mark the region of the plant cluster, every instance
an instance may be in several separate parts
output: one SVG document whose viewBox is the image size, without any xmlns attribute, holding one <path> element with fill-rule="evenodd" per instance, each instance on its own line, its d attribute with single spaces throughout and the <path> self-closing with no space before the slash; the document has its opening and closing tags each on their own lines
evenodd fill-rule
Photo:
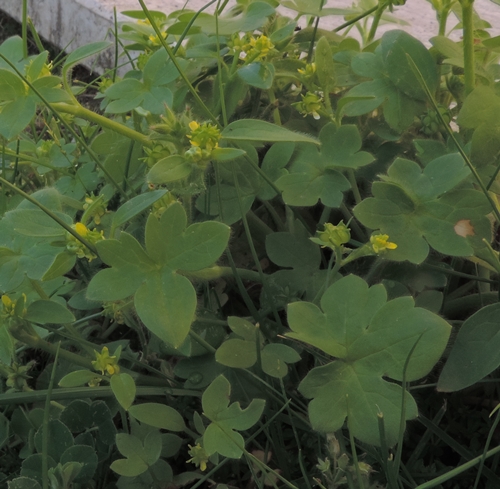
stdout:
<svg viewBox="0 0 500 489">
<path fill-rule="evenodd" d="M 111 47 L 109 42 L 95 42 L 52 61 L 33 30 L 38 52 L 28 53 L 26 18 L 22 37 L 13 36 L 0 45 L 0 407 L 0 485 L 9 489 L 257 487 L 304 488 L 455 488 L 500 487 L 498 446 L 490 448 L 500 416 L 489 422 L 500 395 L 499 382 L 489 375 L 500 365 L 499 253 L 496 239 L 499 223 L 500 115 L 500 38 L 488 34 L 489 24 L 475 14 L 472 0 L 431 0 L 440 24 L 431 48 L 398 28 L 377 37 L 378 25 L 394 20 L 388 12 L 405 2 L 382 0 L 340 11 L 323 5 L 323 0 L 239 0 L 229 9 L 224 1 L 211 0 L 202 11 L 179 10 L 168 15 L 151 10 L 140 0 L 141 10 L 125 12 L 130 20 L 115 30 L 115 48 L 125 49 L 114 69 L 84 86 L 71 77 L 76 64 Z M 458 16 L 464 37 L 457 43 L 446 37 L 449 14 Z M 444 393 L 468 390 L 449 397 L 455 432 L 439 427 L 445 414 Z M 331 33 L 320 28 L 319 20 L 328 15 L 345 15 L 345 23 Z M 80 96 L 93 89 L 99 110 L 84 107 Z M 460 418 L 460 410 L 479 398 L 480 408 Z M 276 12 L 280 4 L 296 12 L 294 20 Z"/>
</svg>

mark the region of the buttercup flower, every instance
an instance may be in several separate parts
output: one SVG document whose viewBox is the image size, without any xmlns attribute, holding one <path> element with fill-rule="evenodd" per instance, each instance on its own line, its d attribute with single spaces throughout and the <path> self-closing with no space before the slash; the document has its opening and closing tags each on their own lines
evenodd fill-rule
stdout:
<svg viewBox="0 0 500 489">
<path fill-rule="evenodd" d="M 201 471 L 205 471 L 207 467 L 208 457 L 203 447 L 199 443 L 194 446 L 188 445 L 190 449 L 187 453 L 193 457 L 186 462 L 190 463 L 195 463 L 196 467 L 200 467 Z"/>
<path fill-rule="evenodd" d="M 0 315 L 6 318 L 10 317 L 21 316 L 21 317 L 25 315 L 27 311 L 24 307 L 27 298 L 25 294 L 23 293 L 19 300 L 12 300 L 9 296 L 5 294 L 1 296 L 1 300 L 3 308 L 3 310 Z M 18 306 L 16 311 L 16 305 Z"/>
<path fill-rule="evenodd" d="M 389 237 L 387 234 L 381 234 L 379 235 L 374 235 L 370 237 L 370 241 L 373 251 L 378 254 L 386 250 L 393 250 L 397 248 L 397 244 L 388 241 Z"/>
<path fill-rule="evenodd" d="M 198 147 L 203 150 L 210 151 L 218 146 L 218 142 L 221 136 L 220 131 L 216 126 L 209 123 L 200 124 L 195 121 L 191 121 L 188 126 L 191 130 L 191 134 L 187 135 L 190 140 L 191 145 Z"/>
<path fill-rule="evenodd" d="M 338 247 L 348 242 L 351 239 L 350 230 L 341 220 L 338 225 L 334 225 L 330 223 L 325 223 L 323 231 L 317 233 L 319 241 L 324 242 L 323 246 L 334 247 Z"/>
<path fill-rule="evenodd" d="M 218 147 L 218 142 L 221 136 L 220 131 L 216 126 L 206 122 L 201 124 L 195 121 L 190 121 L 189 126 L 191 133 L 186 136 L 190 139 L 191 148 L 185 152 L 185 157 L 194 162 L 198 163 L 202 166 L 211 159 L 212 150 Z"/>
<path fill-rule="evenodd" d="M 274 47 L 274 45 L 267 36 L 262 35 L 257 38 L 251 37 L 248 44 L 245 45 L 243 49 L 246 52 L 248 59 L 253 60 L 265 57 Z"/>
<path fill-rule="evenodd" d="M 304 115 L 304 117 L 308 115 L 312 115 L 316 120 L 320 119 L 320 115 L 318 111 L 322 110 L 323 106 L 321 97 L 316 94 L 311 92 L 307 92 L 304 96 L 304 94 L 301 95 L 303 101 L 291 104 L 296 107 L 298 111 Z"/>
<path fill-rule="evenodd" d="M 96 255 L 89 250 L 85 245 L 79 241 L 71 234 L 67 232 L 66 239 L 66 249 L 70 252 L 76 254 L 78 258 L 86 258 L 90 261 L 96 258 Z M 79 222 L 72 226 L 79 235 L 86 239 L 89 243 L 94 244 L 104 239 L 104 231 L 90 230 L 83 223 Z"/>
<path fill-rule="evenodd" d="M 151 34 L 149 37 L 149 44 L 153 46 L 160 46 L 163 44 L 162 43 L 159 37 L 155 34 Z M 161 34 L 164 41 L 167 37 L 167 32 L 163 32 Z"/>
<path fill-rule="evenodd" d="M 308 78 L 312 77 L 315 74 L 316 70 L 316 65 L 315 63 L 306 64 L 306 65 L 304 69 L 297 69 L 298 73 Z"/>
<path fill-rule="evenodd" d="M 91 362 L 95 370 L 100 371 L 104 376 L 105 372 L 111 375 L 118 374 L 120 370 L 118 363 L 118 355 L 110 356 L 108 348 L 105 345 L 102 349 L 101 353 L 94 350 L 96 356 L 96 360 Z"/>
</svg>

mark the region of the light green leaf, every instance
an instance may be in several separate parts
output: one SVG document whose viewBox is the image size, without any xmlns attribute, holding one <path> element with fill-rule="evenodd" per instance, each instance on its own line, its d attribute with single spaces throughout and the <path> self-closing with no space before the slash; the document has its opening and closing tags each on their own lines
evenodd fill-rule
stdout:
<svg viewBox="0 0 500 489">
<path fill-rule="evenodd" d="M 500 125 L 500 98 L 493 89 L 487 86 L 481 85 L 476 88 L 468 95 L 463 104 L 456 122 L 464 128 L 476 128 L 484 124 L 495 126 Z"/>
<path fill-rule="evenodd" d="M 361 143 L 358 131 L 354 126 L 344 126 L 337 130 L 331 122 L 322 128 L 319 136 L 321 143 L 320 149 L 310 145 L 303 146 L 291 163 L 288 174 L 281 176 L 276 182 L 277 187 L 283 191 L 283 199 L 288 205 L 301 206 L 313 206 L 320 200 L 325 205 L 331 207 L 339 207 L 343 199 L 343 192 L 350 188 L 349 182 L 337 169 L 348 167 L 354 168 L 368 164 L 374 160 L 370 153 L 359 151 Z"/>
<path fill-rule="evenodd" d="M 149 274 L 145 281 L 136 292 L 134 302 L 138 315 L 148 329 L 162 340 L 176 347 L 180 346 L 187 336 L 194 318 L 197 303 L 195 290 L 188 279 L 175 273 L 167 268 L 160 272 Z"/>
<path fill-rule="evenodd" d="M 259 120 L 251 119 L 241 119 L 231 123 L 225 127 L 221 134 L 224 139 L 230 141 L 243 141 L 270 142 L 308 142 L 314 144 L 320 144 L 317 140 L 310 136 L 304 134 L 293 132 L 280 126 Z"/>
<path fill-rule="evenodd" d="M 449 324 L 438 316 L 427 310 L 415 307 L 412 297 L 403 297 L 387 302 L 385 289 L 380 284 L 369 288 L 367 283 L 359 277 L 351 275 L 339 280 L 329 287 L 321 299 L 321 311 L 314 303 L 296 302 L 288 306 L 288 321 L 292 332 L 287 335 L 319 348 L 336 359 L 324 366 L 313 368 L 299 386 L 299 390 L 306 398 L 313 398 L 309 406 L 309 414 L 313 428 L 323 432 L 334 432 L 341 428 L 349 412 L 349 428 L 355 437 L 368 444 L 379 445 L 380 441 L 377 413 L 382 412 L 384 416 L 386 435 L 389 445 L 394 444 L 398 437 L 401 413 L 400 409 L 403 392 L 400 386 L 386 381 L 382 377 L 402 381 L 404 366 L 413 347 L 417 345 L 410 359 L 405 377 L 410 382 L 426 375 L 439 359 L 447 343 L 451 328 Z M 407 392 L 405 419 L 409 420 L 417 416 L 416 403 Z"/>
<path fill-rule="evenodd" d="M 127 477 L 135 477 L 147 471 L 148 470 L 148 466 L 143 460 L 138 457 L 132 457 L 125 459 L 118 459 L 112 462 L 110 469 L 120 475 Z"/>
<path fill-rule="evenodd" d="M 133 379 L 129 374 L 125 373 L 119 373 L 111 376 L 110 384 L 114 395 L 119 403 L 123 409 L 128 410 L 132 404 L 135 398 L 136 392 L 136 387 L 135 383 Z"/>
<path fill-rule="evenodd" d="M 141 194 L 129 200 L 119 208 L 113 216 L 113 220 L 112 223 L 115 228 L 120 226 L 147 209 L 166 194 L 168 190 L 161 189 Z"/>
<path fill-rule="evenodd" d="M 11 101 L 16 100 L 27 95 L 27 87 L 21 79 L 15 74 L 5 69 L 0 69 L 0 101 Z"/>
<path fill-rule="evenodd" d="M 244 447 L 244 438 L 237 432 L 249 429 L 259 420 L 265 405 L 265 401 L 260 399 L 253 399 L 249 406 L 242 410 L 238 402 L 229 405 L 231 387 L 229 382 L 224 376 L 220 375 L 210 385 L 203 394 L 202 399 L 203 413 L 211 422 L 203 436 L 203 445 L 208 456 L 216 452 L 223 456 L 237 459 L 241 457 Z"/>
<path fill-rule="evenodd" d="M 233 338 L 225 341 L 217 350 L 215 356 L 217 362 L 228 367 L 245 369 L 254 365 L 257 360 L 257 353 L 255 340 L 251 341 Z"/>
<path fill-rule="evenodd" d="M 316 45 L 315 54 L 316 74 L 322 88 L 326 90 L 335 83 L 334 76 L 334 69 L 333 54 L 329 43 L 326 37 L 321 37 Z"/>
<path fill-rule="evenodd" d="M 79 370 L 70 373 L 64 376 L 58 383 L 59 387 L 67 388 L 74 387 L 79 387 L 89 383 L 97 378 L 102 380 L 103 377 L 98 373 L 88 370 Z"/>
<path fill-rule="evenodd" d="M 255 62 L 242 66 L 237 72 L 238 76 L 246 83 L 249 85 L 260 89 L 267 90 L 271 88 L 274 80 L 275 70 L 273 64 L 266 62 Z"/>
<path fill-rule="evenodd" d="M 497 303 L 484 307 L 467 319 L 461 326 L 452 349 L 438 381 L 438 390 L 442 392 L 452 392 L 471 386 L 485 377 L 500 366 L 500 304 Z"/>
<path fill-rule="evenodd" d="M 75 321 L 75 318 L 71 312 L 64 306 L 57 302 L 50 300 L 39 300 L 31 303 L 24 318 L 28 321 L 34 322 L 40 324 L 45 324 L 49 323 L 58 324 L 71 323 Z"/>
<path fill-rule="evenodd" d="M 18 477 L 8 482 L 8 489 L 41 489 L 41 485 L 35 480 L 28 477 Z"/>
<path fill-rule="evenodd" d="M 185 229 L 186 217 L 183 207 L 179 204 L 172 204 L 163 214 L 159 221 L 153 214 L 148 219 L 146 230 L 146 244 L 148 252 L 159 264 L 166 264 L 169 268 L 194 271 L 213 265 L 223 252 L 227 245 L 229 239 L 230 229 L 227 225 L 212 221 L 192 224 Z"/>
<path fill-rule="evenodd" d="M 142 423 L 144 423 L 154 427 L 171 431 L 179 432 L 185 430 L 185 425 L 183 417 L 173 408 L 164 404 L 154 403 L 144 403 L 130 407 L 129 414 Z"/>
<path fill-rule="evenodd" d="M 211 157 L 213 161 L 229 161 L 237 158 L 242 156 L 247 153 L 243 150 L 235 148 L 221 148 L 219 147 L 212 150 Z"/>
<path fill-rule="evenodd" d="M 426 102 L 427 96 L 421 85 L 417 82 L 408 60 L 408 55 L 417 66 L 431 93 L 434 93 L 438 85 L 438 75 L 436 63 L 429 52 L 421 42 L 404 31 L 400 30 L 392 30 L 387 32 L 382 36 L 381 43 L 381 49 L 384 65 L 390 79 L 396 88 L 411 98 Z"/>
<path fill-rule="evenodd" d="M 99 271 L 92 279 L 87 290 L 87 299 L 93 301 L 114 301 L 124 299 L 133 295 L 144 281 L 146 276 L 144 272 L 136 266 L 130 265 L 126 265 L 119 268 L 110 268 Z"/>
<path fill-rule="evenodd" d="M 44 274 L 41 279 L 43 281 L 49 281 L 64 275 L 70 271 L 74 266 L 76 262 L 76 255 L 71 254 L 68 252 L 62 252 L 57 255 L 49 269 Z"/>
<path fill-rule="evenodd" d="M 18 135 L 29 123 L 35 115 L 37 101 L 32 97 L 21 97 L 4 105 L 0 114 L 0 134 L 8 140 Z"/>
<path fill-rule="evenodd" d="M 475 250 L 484 246 L 482 238 L 491 240 L 491 231 L 488 226 L 486 216 L 490 211 L 488 202 L 482 193 L 471 189 L 452 190 L 469 175 L 469 171 L 460 155 L 456 153 L 440 157 L 432 161 L 422 170 L 416 163 L 398 158 L 390 167 L 387 176 L 382 176 L 383 182 L 375 182 L 372 187 L 373 198 L 367 198 L 354 208 L 354 214 L 367 228 L 378 229 L 383 234 L 388 234 L 391 241 L 397 244 L 397 249 L 389 251 L 386 257 L 399 261 L 408 260 L 413 263 L 421 263 L 428 255 L 430 246 L 441 253 L 454 256 L 471 256 Z"/>
<path fill-rule="evenodd" d="M 108 41 L 100 41 L 98 42 L 90 43 L 76 49 L 66 58 L 63 68 L 66 70 L 73 65 L 78 63 L 84 59 L 91 56 L 95 55 L 112 45 L 112 43 Z"/>
<path fill-rule="evenodd" d="M 146 179 L 148 183 L 157 184 L 164 184 L 181 180 L 187 178 L 191 173 L 193 169 L 193 165 L 182 156 L 178 155 L 171 155 L 158 161 L 147 174 Z"/>
</svg>

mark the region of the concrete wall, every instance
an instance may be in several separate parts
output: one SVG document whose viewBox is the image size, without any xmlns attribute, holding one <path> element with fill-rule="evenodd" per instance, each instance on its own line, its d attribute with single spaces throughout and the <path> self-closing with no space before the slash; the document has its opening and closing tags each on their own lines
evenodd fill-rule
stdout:
<svg viewBox="0 0 500 489">
<path fill-rule="evenodd" d="M 105 37 L 113 24 L 113 6 L 118 12 L 126 10 L 139 10 L 140 6 L 137 0 L 28 0 L 28 12 L 41 36 L 57 46 L 71 51 L 87 43 L 107 39 L 112 40 L 112 36 Z M 437 22 L 430 4 L 425 0 L 408 0 L 406 5 L 396 8 L 394 16 L 411 24 L 405 27 L 389 24 L 381 27 L 380 32 L 394 28 L 401 28 L 424 41 L 437 34 Z M 492 35 L 500 35 L 500 6 L 488 0 L 476 0 L 476 8 L 482 17 L 495 27 L 490 31 Z M 186 2 L 182 0 L 145 0 L 148 8 L 154 10 L 162 10 L 168 13 L 182 8 Z M 0 9 L 17 19 L 21 20 L 22 0 L 0 0 Z M 94 62 L 98 72 L 113 67 L 113 52 L 109 51 L 100 55 Z M 329 17 L 321 20 L 320 26 L 327 29 L 343 23 L 342 17 Z M 347 7 L 352 6 L 353 0 L 328 0 L 325 5 L 329 7 Z M 197 10 L 209 0 L 188 0 L 187 8 Z M 452 27 L 458 22 L 454 16 L 450 16 L 448 27 Z M 294 11 L 283 9 L 283 13 L 293 17 Z M 460 38 L 460 30 L 454 33 L 455 40 Z M 118 15 L 119 20 L 125 20 L 124 16 Z M 351 31 L 355 35 L 355 28 Z"/>
</svg>

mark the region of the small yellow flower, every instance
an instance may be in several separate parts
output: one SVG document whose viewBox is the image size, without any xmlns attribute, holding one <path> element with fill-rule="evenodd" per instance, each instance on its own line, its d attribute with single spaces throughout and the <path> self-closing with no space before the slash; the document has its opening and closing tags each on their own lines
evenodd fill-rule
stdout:
<svg viewBox="0 0 500 489">
<path fill-rule="evenodd" d="M 316 71 L 316 64 L 314 63 L 309 63 L 311 64 L 306 64 L 306 67 L 303 69 L 297 69 L 298 73 L 304 76 L 309 78 L 313 76 Z"/>
<path fill-rule="evenodd" d="M 0 315 L 4 317 L 23 317 L 27 311 L 24 307 L 26 303 L 27 299 L 25 294 L 23 293 L 19 300 L 12 300 L 9 296 L 5 294 L 1 296 L 1 301 L 3 306 L 3 310 Z M 16 306 L 19 303 L 18 307 L 16 311 Z"/>
<path fill-rule="evenodd" d="M 91 362 L 93 366 L 96 371 L 100 371 L 103 376 L 106 371 L 110 375 L 118 374 L 120 370 L 118 363 L 118 359 L 117 355 L 111 356 L 110 357 L 108 348 L 105 345 L 102 349 L 101 353 L 94 350 L 96 356 L 96 360 Z"/>
<path fill-rule="evenodd" d="M 322 100 L 320 96 L 316 94 L 308 91 L 305 95 L 301 95 L 303 101 L 291 104 L 296 107 L 298 111 L 304 115 L 304 117 L 308 115 L 312 115 L 316 120 L 320 119 L 319 111 L 323 109 Z"/>
<path fill-rule="evenodd" d="M 195 121 L 192 121 L 188 124 L 192 134 L 186 135 L 190 140 L 191 145 L 210 152 L 214 149 L 218 147 L 218 142 L 221 137 L 220 130 L 214 125 L 206 122 L 201 125 Z"/>
<path fill-rule="evenodd" d="M 373 251 L 377 254 L 386 250 L 393 250 L 397 248 L 397 244 L 388 241 L 389 237 L 387 234 L 380 234 L 378 235 L 374 235 L 370 237 L 370 241 Z"/>
<path fill-rule="evenodd" d="M 190 463 L 195 463 L 196 467 L 200 467 L 201 471 L 205 471 L 207 467 L 208 457 L 203 447 L 199 443 L 194 446 L 188 445 L 189 449 L 188 454 L 193 457 L 186 462 Z"/>
<path fill-rule="evenodd" d="M 324 230 L 318 233 L 319 240 L 326 244 L 324 246 L 334 245 L 332 246 L 338 247 L 348 242 L 351 239 L 350 230 L 342 221 L 338 225 L 334 225 L 330 223 L 324 223 Z"/>
<path fill-rule="evenodd" d="M 159 37 L 155 34 L 151 34 L 149 37 L 150 45 L 155 46 L 160 46 L 163 44 L 162 43 Z M 162 32 L 161 35 L 164 41 L 167 37 L 167 32 Z"/>
<path fill-rule="evenodd" d="M 88 229 L 83 223 L 79 222 L 75 224 L 75 230 L 80 236 L 85 237 L 87 236 L 89 231 Z"/>
</svg>

